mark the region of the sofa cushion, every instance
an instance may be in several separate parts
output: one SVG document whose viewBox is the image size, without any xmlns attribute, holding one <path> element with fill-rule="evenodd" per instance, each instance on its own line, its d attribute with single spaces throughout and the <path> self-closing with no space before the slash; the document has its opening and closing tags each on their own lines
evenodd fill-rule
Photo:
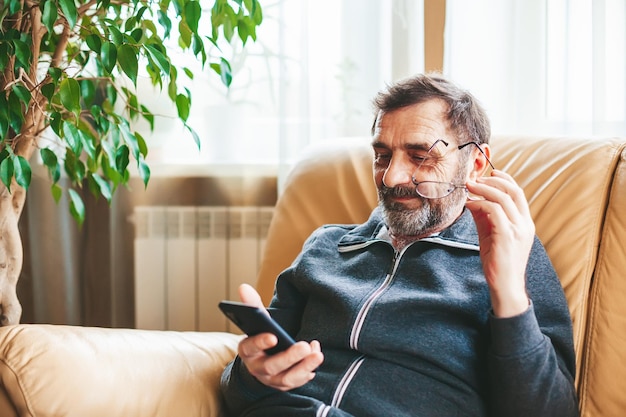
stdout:
<svg viewBox="0 0 626 417">
<path fill-rule="evenodd" d="M 94 328 L 71 326 L 33 325 L 20 325 L 0 329 L 0 371 L 1 405 L 11 399 L 13 410 L 21 417 L 63 416 L 68 417 L 120 417 L 193 416 L 220 415 L 219 379 L 224 366 L 235 354 L 239 336 L 225 333 L 203 333 Z M 8 417 L 3 407 L 3 417 Z"/>
</svg>

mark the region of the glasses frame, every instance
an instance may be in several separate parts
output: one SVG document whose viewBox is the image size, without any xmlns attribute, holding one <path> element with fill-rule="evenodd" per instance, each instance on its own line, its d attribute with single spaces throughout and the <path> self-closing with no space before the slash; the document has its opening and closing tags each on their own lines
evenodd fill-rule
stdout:
<svg viewBox="0 0 626 417">
<path fill-rule="evenodd" d="M 423 198 L 430 199 L 437 199 L 446 197 L 458 189 L 464 189 L 470 199 L 468 190 L 464 184 L 456 184 L 451 182 L 439 181 L 416 181 L 413 173 L 411 180 L 414 185 L 416 193 Z M 435 196 L 428 196 L 419 191 L 421 184 L 439 184 L 448 186 L 446 194 Z M 458 146 L 457 149 L 460 150 L 470 145 L 475 145 L 484 157 L 492 169 L 496 169 L 478 142 L 474 141 L 471 141 Z M 442 139 L 437 139 L 428 149 L 427 153 L 430 153 L 438 143 L 443 143 L 446 147 L 450 144 Z M 419 171 L 427 159 L 426 157 L 415 171 Z"/>
</svg>

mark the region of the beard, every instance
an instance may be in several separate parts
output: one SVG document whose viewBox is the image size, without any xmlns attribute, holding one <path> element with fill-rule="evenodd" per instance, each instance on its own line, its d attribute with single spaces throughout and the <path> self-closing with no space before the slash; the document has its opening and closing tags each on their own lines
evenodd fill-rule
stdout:
<svg viewBox="0 0 626 417">
<path fill-rule="evenodd" d="M 459 216 L 466 201 L 466 195 L 462 189 L 456 189 L 448 196 L 436 199 L 429 199 L 421 197 L 416 191 L 415 186 L 405 186 L 387 187 L 383 184 L 378 189 L 378 197 L 379 205 L 382 209 L 384 219 L 390 232 L 397 236 L 425 236 L 440 231 L 442 227 L 448 226 Z M 394 197 L 413 197 L 420 200 L 421 204 L 419 208 L 407 208 L 405 204 L 393 200 Z M 453 181 L 458 184 L 465 181 L 463 173 L 460 169 Z"/>
</svg>

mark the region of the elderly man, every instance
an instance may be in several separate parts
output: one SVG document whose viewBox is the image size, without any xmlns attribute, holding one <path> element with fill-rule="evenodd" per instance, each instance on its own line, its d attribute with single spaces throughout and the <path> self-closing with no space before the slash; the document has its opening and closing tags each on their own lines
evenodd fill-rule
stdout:
<svg viewBox="0 0 626 417">
<path fill-rule="evenodd" d="M 266 333 L 241 340 L 237 358 L 227 366 L 222 377 L 222 391 L 231 416 L 522 416 L 527 417 L 579 415 L 573 382 L 575 371 L 571 321 L 562 289 L 546 252 L 537 238 L 523 191 L 507 173 L 490 169 L 489 120 L 474 96 L 438 75 L 418 75 L 395 84 L 375 97 L 375 120 L 372 128 L 373 172 L 380 203 L 363 225 L 327 225 L 313 232 L 295 262 L 279 276 L 268 312 L 299 342 L 284 351 L 271 356 L 264 352 L 276 344 L 276 336 Z M 262 307 L 259 296 L 250 286 L 242 286 L 239 291 L 243 302 Z"/>
</svg>

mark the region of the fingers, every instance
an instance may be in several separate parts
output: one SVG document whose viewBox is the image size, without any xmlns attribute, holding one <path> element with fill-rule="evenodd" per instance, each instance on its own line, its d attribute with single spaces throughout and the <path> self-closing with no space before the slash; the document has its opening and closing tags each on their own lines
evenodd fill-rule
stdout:
<svg viewBox="0 0 626 417">
<path fill-rule="evenodd" d="M 265 310 L 262 299 L 256 290 L 251 285 L 247 284 L 241 284 L 238 289 L 241 301 L 252 306 L 261 308 Z"/>
<path fill-rule="evenodd" d="M 243 358 L 253 358 L 259 356 L 266 355 L 265 350 L 272 348 L 278 343 L 277 337 L 271 333 L 264 333 L 247 337 L 240 342 L 238 348 L 238 354 Z"/>
<path fill-rule="evenodd" d="M 263 334 L 244 339 L 239 346 L 239 353 L 242 360 L 252 375 L 266 385 L 282 391 L 293 389 L 303 385 L 314 378 L 316 369 L 323 363 L 323 356 L 319 342 L 315 341 L 309 343 L 301 341 L 295 344 L 285 351 L 269 356 L 265 354 L 264 350 L 275 345 L 276 339 L 272 334 Z"/>
<path fill-rule="evenodd" d="M 492 177 L 479 178 L 476 182 L 467 182 L 467 189 L 473 194 L 481 196 L 485 200 L 478 200 L 468 201 L 466 205 L 469 210 L 476 216 L 489 216 L 491 224 L 495 227 L 505 227 L 507 222 L 522 226 L 529 232 L 534 233 L 534 224 L 532 220 L 529 207 L 523 191 L 509 174 L 497 170 L 492 172 Z"/>
</svg>

